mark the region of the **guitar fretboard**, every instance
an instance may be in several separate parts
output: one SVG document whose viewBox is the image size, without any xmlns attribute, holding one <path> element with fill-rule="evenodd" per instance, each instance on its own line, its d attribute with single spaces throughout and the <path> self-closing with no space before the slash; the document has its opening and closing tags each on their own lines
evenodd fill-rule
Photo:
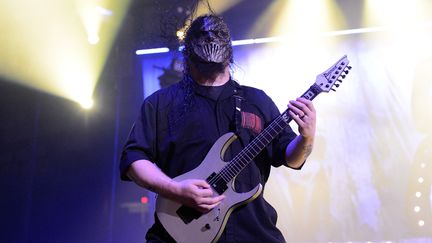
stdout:
<svg viewBox="0 0 432 243">
<path fill-rule="evenodd" d="M 243 170 L 264 148 L 279 134 L 287 127 L 289 123 L 292 119 L 288 113 L 289 109 L 287 109 L 280 115 L 256 137 L 238 154 L 219 172 L 217 174 L 212 180 L 222 180 L 225 184 L 229 182 Z M 301 96 L 309 100 L 313 100 L 322 90 L 314 84 Z"/>
</svg>

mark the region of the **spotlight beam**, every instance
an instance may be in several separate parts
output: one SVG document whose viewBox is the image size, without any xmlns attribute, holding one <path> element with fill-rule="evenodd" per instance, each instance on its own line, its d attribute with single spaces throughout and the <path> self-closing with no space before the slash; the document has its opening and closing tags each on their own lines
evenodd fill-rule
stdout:
<svg viewBox="0 0 432 243">
<path fill-rule="evenodd" d="M 325 32 L 320 35 L 324 37 L 338 36 L 351 35 L 371 33 L 377 32 L 381 32 L 392 31 L 394 28 L 383 26 L 377 26 L 379 27 L 374 27 L 360 28 L 341 30 Z M 284 42 L 290 39 L 288 35 L 284 36 L 280 36 L 261 38 L 249 39 L 237 40 L 233 40 L 232 43 L 233 46 L 238 46 L 255 44 Z M 160 48 L 142 49 L 136 51 L 136 55 L 141 55 L 162 53 L 169 52 L 169 48 L 165 47 Z M 425 28 L 432 27 L 432 21 L 428 22 L 425 22 L 415 26 L 417 27 L 423 27 Z M 179 48 L 180 50 L 183 48 Z"/>
</svg>

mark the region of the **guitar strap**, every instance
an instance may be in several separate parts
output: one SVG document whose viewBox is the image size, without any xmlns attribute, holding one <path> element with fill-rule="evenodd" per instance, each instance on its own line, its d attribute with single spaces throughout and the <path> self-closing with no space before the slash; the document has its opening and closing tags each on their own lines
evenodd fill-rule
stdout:
<svg viewBox="0 0 432 243">
<path fill-rule="evenodd" d="M 241 107 L 242 102 L 244 99 L 242 95 L 242 90 L 240 89 L 238 89 L 238 91 L 236 95 L 234 95 L 235 101 L 235 124 L 236 134 L 240 134 L 241 129 L 242 117 L 242 105 Z"/>
</svg>

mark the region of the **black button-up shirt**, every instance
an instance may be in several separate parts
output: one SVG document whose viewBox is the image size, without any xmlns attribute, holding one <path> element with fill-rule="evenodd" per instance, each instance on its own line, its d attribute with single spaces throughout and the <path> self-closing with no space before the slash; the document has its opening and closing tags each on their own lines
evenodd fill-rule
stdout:
<svg viewBox="0 0 432 243">
<path fill-rule="evenodd" d="M 216 90 L 193 83 L 185 86 L 186 80 L 156 92 L 144 100 L 139 117 L 134 124 L 122 153 L 120 168 L 122 179 L 127 180 L 126 172 L 130 164 L 137 160 L 144 159 L 154 162 L 165 174 L 172 178 L 187 172 L 198 166 L 205 157 L 215 141 L 222 135 L 228 132 L 235 132 L 239 135 L 239 139 L 233 143 L 225 154 L 228 160 L 236 154 L 256 136 L 258 132 L 276 118 L 280 113 L 273 101 L 261 90 L 241 85 L 231 80 Z M 234 210 L 230 216 L 219 242 L 285 242 L 282 234 L 276 227 L 277 214 L 273 207 L 265 201 L 262 194 L 255 200 Z M 259 183 L 265 185 L 270 173 L 271 166 L 277 167 L 286 164 L 284 159 L 286 146 L 297 136 L 289 126 L 282 132 L 235 178 L 235 191 L 240 192 L 249 191 Z M 155 216 L 156 222 L 147 234 L 147 239 L 158 239 L 169 241 L 166 233 Z M 242 99 L 241 106 L 241 115 L 236 115 L 236 95 L 240 95 Z M 236 118 L 242 121 L 236 123 Z"/>
</svg>

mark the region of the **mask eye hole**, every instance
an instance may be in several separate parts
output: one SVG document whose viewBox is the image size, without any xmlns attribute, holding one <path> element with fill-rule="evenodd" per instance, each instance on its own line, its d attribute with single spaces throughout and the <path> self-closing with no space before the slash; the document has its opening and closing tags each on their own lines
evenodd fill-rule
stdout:
<svg viewBox="0 0 432 243">
<path fill-rule="evenodd" d="M 213 31 L 214 34 L 215 35 L 222 39 L 227 39 L 229 38 L 229 34 L 226 32 L 222 30 L 217 30 Z"/>
<path fill-rule="evenodd" d="M 229 36 L 226 32 L 219 30 L 210 30 L 206 31 L 202 30 L 198 33 L 198 37 L 209 37 L 216 38 L 214 37 L 221 39 L 228 39 L 229 37 Z"/>
<path fill-rule="evenodd" d="M 197 36 L 200 37 L 208 37 L 209 35 L 209 31 L 206 31 L 203 30 L 199 31 L 199 32 Z"/>
<path fill-rule="evenodd" d="M 223 37 L 222 32 L 218 30 L 214 30 L 210 32 L 212 33 L 212 34 L 219 37 Z"/>
</svg>

